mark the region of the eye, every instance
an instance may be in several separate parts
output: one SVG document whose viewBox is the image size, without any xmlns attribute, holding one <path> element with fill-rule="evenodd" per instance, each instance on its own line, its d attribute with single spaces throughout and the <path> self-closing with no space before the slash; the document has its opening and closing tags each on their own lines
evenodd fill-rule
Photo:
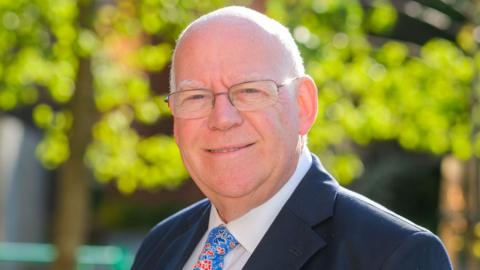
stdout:
<svg viewBox="0 0 480 270">
<path fill-rule="evenodd" d="M 241 92 L 244 94 L 257 94 L 261 92 L 259 89 L 253 88 L 244 88 L 246 89 L 242 89 Z"/>
<path fill-rule="evenodd" d="M 256 81 L 239 84 L 232 88 L 230 93 L 230 97 L 232 102 L 236 108 L 242 111 L 248 111 L 255 110 L 260 108 L 265 107 L 275 102 L 276 94 L 276 86 L 274 82 L 266 80 L 264 81 Z"/>
<path fill-rule="evenodd" d="M 248 88 L 243 88 L 238 90 L 235 94 L 244 98 L 249 98 L 256 97 L 264 95 L 265 91 L 259 88 L 250 87 Z"/>
<path fill-rule="evenodd" d="M 206 95 L 204 94 L 195 94 L 191 95 L 185 98 L 185 100 L 200 100 L 206 98 Z"/>
<path fill-rule="evenodd" d="M 185 91 L 183 92 L 179 92 L 178 99 L 178 104 L 181 106 L 186 106 L 184 105 L 190 106 L 203 104 L 203 103 L 208 101 L 211 97 L 210 96 L 207 92 L 201 91 Z"/>
</svg>

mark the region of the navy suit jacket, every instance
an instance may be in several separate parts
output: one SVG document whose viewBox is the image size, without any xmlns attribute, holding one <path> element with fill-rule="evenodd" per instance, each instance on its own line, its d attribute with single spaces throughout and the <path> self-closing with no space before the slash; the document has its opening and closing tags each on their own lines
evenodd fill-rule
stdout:
<svg viewBox="0 0 480 270">
<path fill-rule="evenodd" d="M 341 187 L 321 166 L 318 160 L 314 155 L 312 166 L 284 206 L 251 256 L 243 269 L 319 269 L 323 270 L 344 269 L 366 270 L 385 269 L 405 270 L 410 269 L 433 270 L 452 269 L 448 256 L 440 240 L 430 232 L 395 214 L 360 195 Z M 210 202 L 205 199 L 183 210 L 158 224 L 148 235 L 139 249 L 132 269 L 139 270 L 181 269 L 206 231 L 209 219 Z"/>
</svg>

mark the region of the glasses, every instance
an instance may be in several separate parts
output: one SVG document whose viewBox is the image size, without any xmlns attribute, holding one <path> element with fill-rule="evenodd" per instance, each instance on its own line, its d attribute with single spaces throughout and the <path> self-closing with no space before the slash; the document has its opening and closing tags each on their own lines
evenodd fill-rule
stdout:
<svg viewBox="0 0 480 270">
<path fill-rule="evenodd" d="M 279 89 L 287 85 L 299 77 L 288 80 L 282 84 L 278 84 L 272 80 L 249 81 L 233 85 L 225 92 L 215 94 L 210 89 L 192 89 L 176 91 L 168 95 L 165 100 L 168 103 L 173 115 L 179 118 L 189 119 L 205 117 L 210 114 L 215 104 L 216 97 L 220 95 L 226 95 L 231 104 L 239 111 L 255 111 L 272 105 L 277 102 Z"/>
</svg>

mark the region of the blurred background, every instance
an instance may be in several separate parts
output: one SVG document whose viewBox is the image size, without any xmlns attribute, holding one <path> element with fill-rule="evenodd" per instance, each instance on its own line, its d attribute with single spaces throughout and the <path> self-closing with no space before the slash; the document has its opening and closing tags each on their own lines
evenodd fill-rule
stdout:
<svg viewBox="0 0 480 270">
<path fill-rule="evenodd" d="M 315 79 L 319 89 L 319 117 L 309 137 L 310 147 L 342 184 L 371 198 L 431 230 L 443 239 L 456 269 L 480 269 L 480 178 L 479 174 L 480 140 L 480 49 L 480 0 L 254 0 L 250 1 L 122 0 L 0 0 L 0 269 L 129 269 L 134 254 L 144 236 L 153 225 L 179 209 L 203 197 L 189 179 L 171 135 L 172 119 L 163 99 L 168 91 L 168 67 L 175 40 L 182 29 L 198 16 L 219 7 L 235 4 L 248 6 L 265 13 L 289 27 L 301 49 L 308 73 Z"/>
</svg>

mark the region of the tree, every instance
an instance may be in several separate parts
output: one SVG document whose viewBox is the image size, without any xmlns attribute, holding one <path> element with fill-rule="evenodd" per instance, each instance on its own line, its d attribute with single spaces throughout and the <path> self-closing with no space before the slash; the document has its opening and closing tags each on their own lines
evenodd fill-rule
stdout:
<svg viewBox="0 0 480 270">
<path fill-rule="evenodd" d="M 53 235 L 59 253 L 53 269 L 74 269 L 75 249 L 85 241 L 88 230 L 89 195 L 91 174 L 101 182 L 115 181 L 121 192 L 129 193 L 138 188 L 149 189 L 160 187 L 174 188 L 187 177 L 178 152 L 171 137 L 156 130 L 149 135 L 141 132 L 151 125 L 160 126 L 165 123 L 168 111 L 162 97 L 166 91 L 153 92 L 154 79 L 166 67 L 176 37 L 184 26 L 195 17 L 224 3 L 220 0 L 207 2 L 146 0 L 142 1 L 124 0 L 113 3 L 103 1 L 83 0 L 62 0 L 40 1 L 0 1 L 0 16 L 4 27 L 0 29 L 0 110 L 14 114 L 20 110 L 32 110 L 32 118 L 37 126 L 43 130 L 44 137 L 35 152 L 46 168 L 58 170 L 55 221 Z"/>
</svg>

